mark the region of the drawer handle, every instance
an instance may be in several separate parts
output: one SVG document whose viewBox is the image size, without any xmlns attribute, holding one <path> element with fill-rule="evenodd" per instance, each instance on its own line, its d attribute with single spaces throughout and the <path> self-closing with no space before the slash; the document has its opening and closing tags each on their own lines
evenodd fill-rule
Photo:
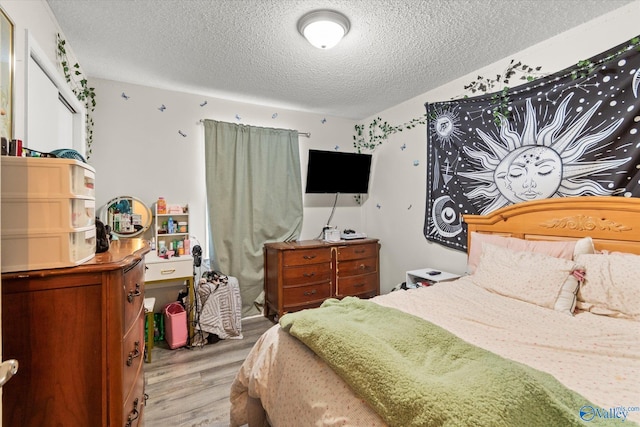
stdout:
<svg viewBox="0 0 640 427">
<path fill-rule="evenodd" d="M 357 288 L 364 287 L 365 285 L 365 283 L 358 283 L 360 284 L 355 284 L 354 287 Z"/>
<path fill-rule="evenodd" d="M 354 252 L 359 254 L 367 252 L 363 249 L 357 249 L 355 250 L 354 251 Z"/>
<path fill-rule="evenodd" d="M 140 345 L 138 341 L 136 341 L 135 344 L 134 350 L 129 353 L 127 361 L 127 366 L 131 366 L 133 362 L 133 359 L 140 357 L 141 354 L 139 346 Z"/>
<path fill-rule="evenodd" d="M 176 271 L 175 267 L 174 269 L 161 270 L 161 274 L 171 274 L 175 272 Z"/>
<path fill-rule="evenodd" d="M 305 255 L 302 257 L 306 260 L 311 260 L 317 257 L 315 256 L 317 255 Z"/>
<path fill-rule="evenodd" d="M 364 270 L 368 268 L 365 264 L 360 264 L 358 268 L 362 270 Z"/>
<path fill-rule="evenodd" d="M 132 303 L 134 298 L 134 297 L 138 297 L 142 295 L 141 291 L 140 290 L 140 284 L 136 284 L 135 286 L 135 290 L 134 291 L 130 291 L 127 298 L 129 303 Z"/>
<path fill-rule="evenodd" d="M 125 427 L 131 427 L 134 420 L 135 421 L 139 416 L 139 412 L 137 408 L 138 404 L 138 398 L 136 398 L 133 403 L 133 408 L 131 412 L 129 413 Z"/>
<path fill-rule="evenodd" d="M 308 278 L 316 276 L 315 275 L 315 273 L 303 273 L 303 276 Z"/>
<path fill-rule="evenodd" d="M 306 296 L 311 296 L 316 294 L 318 290 L 314 289 L 311 291 L 305 291 L 304 294 Z"/>
</svg>

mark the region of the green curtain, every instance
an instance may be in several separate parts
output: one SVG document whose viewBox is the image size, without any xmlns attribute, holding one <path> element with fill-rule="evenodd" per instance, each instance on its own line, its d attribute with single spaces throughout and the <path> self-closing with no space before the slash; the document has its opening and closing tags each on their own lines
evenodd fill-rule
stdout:
<svg viewBox="0 0 640 427">
<path fill-rule="evenodd" d="M 205 157 L 207 202 L 211 235 L 210 251 L 213 269 L 238 278 L 243 306 L 243 316 L 259 313 L 253 302 L 262 296 L 264 269 L 263 246 L 265 242 L 297 240 L 301 232 L 303 215 L 302 190 L 298 137 L 298 132 L 294 130 L 263 128 L 209 120 L 205 120 Z"/>
</svg>

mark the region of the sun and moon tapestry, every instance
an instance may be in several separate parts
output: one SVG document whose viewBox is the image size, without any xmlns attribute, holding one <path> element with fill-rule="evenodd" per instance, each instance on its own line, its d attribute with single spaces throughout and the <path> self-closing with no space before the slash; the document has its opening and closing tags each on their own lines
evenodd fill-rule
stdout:
<svg viewBox="0 0 640 427">
<path fill-rule="evenodd" d="M 508 90 L 506 108 L 499 108 L 500 93 L 444 102 L 427 103 L 427 193 L 424 234 L 428 240 L 462 251 L 467 250 L 467 235 L 462 216 L 466 214 L 487 214 L 502 207 L 526 201 L 556 197 L 603 196 L 640 197 L 640 40 L 634 39 L 572 67 Z M 502 114 L 493 114 L 497 107 Z"/>
</svg>

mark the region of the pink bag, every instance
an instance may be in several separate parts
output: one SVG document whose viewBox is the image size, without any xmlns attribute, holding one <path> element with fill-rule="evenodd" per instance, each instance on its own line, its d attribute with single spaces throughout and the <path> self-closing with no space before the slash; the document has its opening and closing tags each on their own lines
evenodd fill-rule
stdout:
<svg viewBox="0 0 640 427">
<path fill-rule="evenodd" d="M 188 341 L 187 314 L 182 305 L 178 302 L 174 302 L 166 305 L 163 310 L 165 321 L 165 338 L 170 348 L 173 349 L 181 347 L 186 345 Z"/>
</svg>

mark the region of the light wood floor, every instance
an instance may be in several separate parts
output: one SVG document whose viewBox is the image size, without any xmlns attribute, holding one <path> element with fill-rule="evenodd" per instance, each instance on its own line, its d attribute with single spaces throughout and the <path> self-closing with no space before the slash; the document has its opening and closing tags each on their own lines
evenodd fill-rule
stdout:
<svg viewBox="0 0 640 427">
<path fill-rule="evenodd" d="M 146 393 L 149 397 L 144 415 L 146 427 L 193 427 L 228 426 L 230 405 L 229 400 L 230 387 L 237 371 L 260 335 L 274 324 L 264 317 L 260 316 L 242 320 L 243 340 L 224 340 L 198 348 L 184 348 L 172 350 L 163 342 L 156 344 L 152 351 L 152 362 L 145 364 Z"/>
</svg>

